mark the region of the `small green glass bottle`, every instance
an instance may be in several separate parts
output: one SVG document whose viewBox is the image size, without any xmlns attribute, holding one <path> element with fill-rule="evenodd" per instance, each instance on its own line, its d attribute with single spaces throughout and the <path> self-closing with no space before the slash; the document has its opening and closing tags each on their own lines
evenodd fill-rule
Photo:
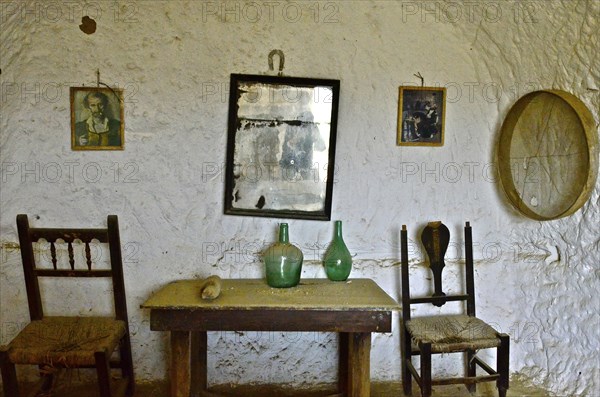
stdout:
<svg viewBox="0 0 600 397">
<path fill-rule="evenodd" d="M 342 221 L 337 220 L 335 224 L 334 238 L 325 252 L 323 262 L 327 276 L 331 281 L 344 281 L 349 277 L 352 267 L 352 257 L 342 237 Z"/>
<path fill-rule="evenodd" d="M 279 240 L 264 251 L 263 258 L 265 264 L 267 284 L 272 287 L 279 288 L 284 288 L 293 287 L 299 284 L 303 260 L 303 254 L 301 250 L 289 242 L 288 227 L 288 223 L 281 223 L 279 231 Z"/>
</svg>

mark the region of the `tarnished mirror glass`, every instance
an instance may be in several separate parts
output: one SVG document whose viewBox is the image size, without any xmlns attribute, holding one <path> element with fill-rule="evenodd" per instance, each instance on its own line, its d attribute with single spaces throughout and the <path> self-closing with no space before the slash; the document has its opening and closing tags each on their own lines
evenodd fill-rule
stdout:
<svg viewBox="0 0 600 397">
<path fill-rule="evenodd" d="M 339 86 L 339 80 L 314 79 L 233 74 L 231 78 L 228 135 L 225 199 L 225 214 L 329 220 L 331 215 L 331 208 Z"/>
</svg>

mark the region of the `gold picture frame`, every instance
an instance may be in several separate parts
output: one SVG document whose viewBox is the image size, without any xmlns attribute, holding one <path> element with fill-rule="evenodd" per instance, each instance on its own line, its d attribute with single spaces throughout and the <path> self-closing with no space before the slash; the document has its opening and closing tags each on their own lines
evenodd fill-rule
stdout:
<svg viewBox="0 0 600 397">
<path fill-rule="evenodd" d="M 446 87 L 429 87 L 399 86 L 397 141 L 397 146 L 443 146 L 444 142 L 445 129 Z"/>
<path fill-rule="evenodd" d="M 123 91 L 118 89 L 99 87 L 70 87 L 71 118 L 71 144 L 72 150 L 124 150 L 124 118 Z"/>
</svg>

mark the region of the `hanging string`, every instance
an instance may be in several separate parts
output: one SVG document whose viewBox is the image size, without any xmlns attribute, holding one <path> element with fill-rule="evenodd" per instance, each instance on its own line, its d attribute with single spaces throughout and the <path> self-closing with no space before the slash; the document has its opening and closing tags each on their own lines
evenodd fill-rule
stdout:
<svg viewBox="0 0 600 397">
<path fill-rule="evenodd" d="M 415 73 L 414 76 L 419 78 L 421 81 L 421 87 L 424 87 L 424 78 L 419 71 L 416 75 Z"/>
<path fill-rule="evenodd" d="M 113 88 L 106 84 L 100 81 L 100 72 L 98 68 L 96 74 L 97 76 L 97 86 L 99 89 L 100 85 L 102 85 L 108 88 L 119 101 L 119 102 L 123 103 L 123 98 L 119 95 L 117 94 Z"/>
</svg>

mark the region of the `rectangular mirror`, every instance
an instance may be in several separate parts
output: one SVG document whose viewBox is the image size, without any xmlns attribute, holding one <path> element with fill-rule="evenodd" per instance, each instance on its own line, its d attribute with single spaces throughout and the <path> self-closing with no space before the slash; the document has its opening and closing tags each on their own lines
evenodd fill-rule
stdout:
<svg viewBox="0 0 600 397">
<path fill-rule="evenodd" d="M 225 194 L 225 214 L 251 216 L 327 220 L 331 217 L 336 131 L 340 82 L 337 80 L 231 74 Z"/>
</svg>

